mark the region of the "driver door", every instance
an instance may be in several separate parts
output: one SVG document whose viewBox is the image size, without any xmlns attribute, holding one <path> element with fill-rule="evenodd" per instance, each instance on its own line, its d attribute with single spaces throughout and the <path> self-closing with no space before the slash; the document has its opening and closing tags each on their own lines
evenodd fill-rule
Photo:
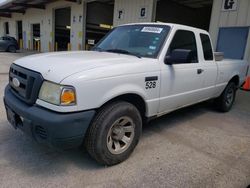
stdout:
<svg viewBox="0 0 250 188">
<path fill-rule="evenodd" d="M 167 64 L 167 62 L 161 64 L 161 86 L 160 97 L 159 114 L 163 114 L 181 107 L 197 102 L 203 98 L 200 90 L 202 88 L 204 76 L 201 64 L 199 61 L 197 47 L 196 37 L 194 33 L 190 31 L 184 30 L 177 30 L 174 36 L 167 52 L 166 57 L 172 56 L 174 52 L 179 51 L 190 52 L 187 57 L 184 58 L 181 54 L 177 58 L 175 54 L 175 60 L 171 63 Z"/>
</svg>

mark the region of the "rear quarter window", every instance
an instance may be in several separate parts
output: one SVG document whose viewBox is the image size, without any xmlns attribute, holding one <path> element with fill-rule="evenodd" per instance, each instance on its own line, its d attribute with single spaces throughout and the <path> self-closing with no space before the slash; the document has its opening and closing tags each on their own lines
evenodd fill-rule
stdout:
<svg viewBox="0 0 250 188">
<path fill-rule="evenodd" d="M 205 34 L 200 34 L 200 36 L 202 44 L 203 51 L 204 57 L 205 60 L 210 61 L 208 60 L 212 60 L 214 59 L 213 56 L 213 52 L 211 42 L 209 36 Z"/>
</svg>

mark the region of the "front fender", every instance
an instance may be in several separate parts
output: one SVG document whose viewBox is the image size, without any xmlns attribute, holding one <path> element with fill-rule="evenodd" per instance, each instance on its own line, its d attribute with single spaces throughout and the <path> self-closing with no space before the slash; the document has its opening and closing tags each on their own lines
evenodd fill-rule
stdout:
<svg viewBox="0 0 250 188">
<path fill-rule="evenodd" d="M 79 83 L 76 85 L 78 110 L 80 110 L 95 109 L 100 107 L 107 102 L 121 95 L 128 94 L 136 94 L 140 96 L 146 101 L 148 98 L 147 94 L 143 88 L 142 86 L 144 86 L 143 80 L 138 79 L 134 78 L 116 77 L 118 78 L 112 78 L 96 80 L 91 81 L 83 83 Z"/>
<path fill-rule="evenodd" d="M 87 81 L 83 82 L 78 82 L 74 85 L 76 89 L 77 97 L 77 105 L 78 111 L 101 108 L 100 107 L 104 104 L 113 99 L 119 96 L 126 94 L 135 94 L 141 97 L 145 101 L 146 111 L 146 115 L 151 115 L 157 113 L 159 102 L 159 88 L 160 90 L 159 83 L 156 88 L 149 90 L 145 90 L 145 77 L 144 73 L 142 74 L 138 74 L 107 78 Z"/>
<path fill-rule="evenodd" d="M 126 94 L 132 94 L 140 96 L 143 100 L 144 100 L 146 109 L 146 114 L 148 111 L 148 106 L 146 101 L 147 99 L 147 95 L 144 89 L 138 86 L 139 85 L 131 84 L 122 84 L 124 85 L 119 85 L 106 92 L 103 96 L 101 100 L 102 101 L 100 105 L 99 103 L 99 107 L 103 106 L 104 104 L 113 99 Z"/>
</svg>

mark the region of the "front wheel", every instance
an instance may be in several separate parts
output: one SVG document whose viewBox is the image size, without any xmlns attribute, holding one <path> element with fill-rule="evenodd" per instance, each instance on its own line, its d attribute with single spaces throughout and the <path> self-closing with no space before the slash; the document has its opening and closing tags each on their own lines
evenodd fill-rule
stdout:
<svg viewBox="0 0 250 188">
<path fill-rule="evenodd" d="M 103 107 L 97 114 L 95 117 L 86 134 L 85 142 L 85 146 L 89 154 L 100 163 L 109 166 L 117 164 L 127 159 L 134 149 L 138 143 L 141 133 L 142 125 L 142 121 L 140 113 L 136 107 L 130 103 L 121 101 L 122 102 L 115 102 Z"/>
<path fill-rule="evenodd" d="M 236 92 L 236 84 L 234 82 L 230 82 L 226 87 L 222 94 L 221 95 L 221 96 L 216 99 L 215 100 L 215 104 L 218 110 L 222 112 L 228 112 L 232 107 L 235 100 Z"/>
</svg>

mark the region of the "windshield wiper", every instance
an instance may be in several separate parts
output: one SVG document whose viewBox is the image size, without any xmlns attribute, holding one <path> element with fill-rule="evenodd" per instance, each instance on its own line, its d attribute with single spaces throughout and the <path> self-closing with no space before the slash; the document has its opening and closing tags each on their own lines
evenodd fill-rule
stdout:
<svg viewBox="0 0 250 188">
<path fill-rule="evenodd" d="M 109 49 L 104 51 L 108 52 L 119 53 L 124 54 L 136 56 L 136 57 L 140 58 L 142 57 L 138 54 L 130 52 L 126 50 L 120 49 Z"/>
</svg>

